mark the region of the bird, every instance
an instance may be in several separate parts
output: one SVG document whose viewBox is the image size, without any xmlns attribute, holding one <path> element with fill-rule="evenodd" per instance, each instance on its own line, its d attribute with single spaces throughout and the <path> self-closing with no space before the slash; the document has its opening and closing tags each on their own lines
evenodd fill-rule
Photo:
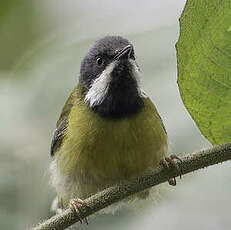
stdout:
<svg viewBox="0 0 231 230">
<path fill-rule="evenodd" d="M 142 73 L 137 63 L 135 54 L 134 47 L 129 40 L 120 36 L 105 36 L 94 43 L 89 49 L 81 64 L 78 84 L 73 90 L 68 98 L 59 118 L 53 135 L 50 152 L 51 158 L 51 181 L 56 190 L 58 201 L 58 208 L 63 209 L 70 207 L 77 212 L 79 205 L 84 205 L 84 200 L 94 194 L 108 187 L 130 179 L 135 176 L 139 176 L 161 164 L 166 167 L 171 163 L 177 167 L 173 159 L 180 159 L 176 156 L 167 157 L 168 147 L 168 136 L 162 120 L 154 104 L 141 87 L 141 83 Z M 168 179 L 171 185 L 175 185 L 175 180 Z M 144 199 L 145 196 L 140 193 L 136 196 Z"/>
</svg>

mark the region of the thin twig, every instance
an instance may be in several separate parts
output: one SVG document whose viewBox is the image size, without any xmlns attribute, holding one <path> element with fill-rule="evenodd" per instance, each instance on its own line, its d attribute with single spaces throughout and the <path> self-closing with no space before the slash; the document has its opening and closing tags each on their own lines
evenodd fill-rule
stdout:
<svg viewBox="0 0 231 230">
<path fill-rule="evenodd" d="M 132 179 L 128 182 L 111 187 L 97 194 L 96 194 L 85 200 L 87 205 L 86 207 L 84 206 L 80 206 L 81 215 L 83 218 L 89 216 L 94 213 L 133 194 L 162 183 L 167 181 L 170 177 L 171 178 L 179 176 L 179 172 L 173 167 L 166 169 L 160 166 L 155 169 L 152 173 L 146 174 L 137 178 Z M 231 143 L 227 143 L 219 146 L 191 154 L 182 157 L 182 162 L 177 163 L 182 170 L 182 175 L 212 165 L 226 161 L 231 159 Z M 40 224 L 31 230 L 62 230 L 66 228 L 79 221 L 79 217 L 68 208 L 63 213 L 56 215 Z"/>
</svg>

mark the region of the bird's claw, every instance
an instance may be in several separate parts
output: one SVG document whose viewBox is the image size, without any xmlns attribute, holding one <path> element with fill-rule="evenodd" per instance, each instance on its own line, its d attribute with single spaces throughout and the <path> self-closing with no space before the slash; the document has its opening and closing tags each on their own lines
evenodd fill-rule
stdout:
<svg viewBox="0 0 231 230">
<path fill-rule="evenodd" d="M 161 165 L 165 168 L 169 168 L 169 164 L 171 164 L 179 173 L 181 179 L 182 173 L 182 171 L 179 166 L 175 161 L 176 160 L 180 160 L 178 161 L 182 162 L 182 159 L 176 155 L 174 154 L 173 154 L 168 157 L 164 157 L 160 162 Z M 176 184 L 176 180 L 175 177 L 173 178 L 168 179 L 168 183 L 173 186 L 177 185 Z"/>
<path fill-rule="evenodd" d="M 88 226 L 88 221 L 86 217 L 84 219 L 81 215 L 81 212 L 79 208 L 79 206 L 86 206 L 86 202 L 78 198 L 77 198 L 70 200 L 69 206 L 73 212 L 75 212 L 78 217 L 81 224 L 83 223 L 83 220 Z"/>
</svg>

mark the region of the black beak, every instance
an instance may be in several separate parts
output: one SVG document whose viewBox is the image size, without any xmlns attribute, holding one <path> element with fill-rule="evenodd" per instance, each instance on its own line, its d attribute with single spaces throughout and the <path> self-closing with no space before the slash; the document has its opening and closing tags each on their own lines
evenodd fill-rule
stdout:
<svg viewBox="0 0 231 230">
<path fill-rule="evenodd" d="M 130 56 L 133 50 L 133 46 L 131 45 L 129 45 L 127 46 L 118 52 L 118 54 L 116 54 L 114 58 L 115 60 L 128 59 Z"/>
</svg>

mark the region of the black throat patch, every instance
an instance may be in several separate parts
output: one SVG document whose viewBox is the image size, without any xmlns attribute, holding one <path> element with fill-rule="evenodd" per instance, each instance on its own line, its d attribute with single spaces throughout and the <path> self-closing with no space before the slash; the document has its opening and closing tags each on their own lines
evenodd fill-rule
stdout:
<svg viewBox="0 0 231 230">
<path fill-rule="evenodd" d="M 111 80 L 107 95 L 101 104 L 93 106 L 92 110 L 104 117 L 109 118 L 117 118 L 117 119 L 131 116 L 139 112 L 142 108 L 144 104 L 143 100 L 137 88 L 137 82 L 132 75 L 131 67 L 126 60 L 125 62 L 120 63 L 112 72 L 112 80 Z"/>
</svg>

